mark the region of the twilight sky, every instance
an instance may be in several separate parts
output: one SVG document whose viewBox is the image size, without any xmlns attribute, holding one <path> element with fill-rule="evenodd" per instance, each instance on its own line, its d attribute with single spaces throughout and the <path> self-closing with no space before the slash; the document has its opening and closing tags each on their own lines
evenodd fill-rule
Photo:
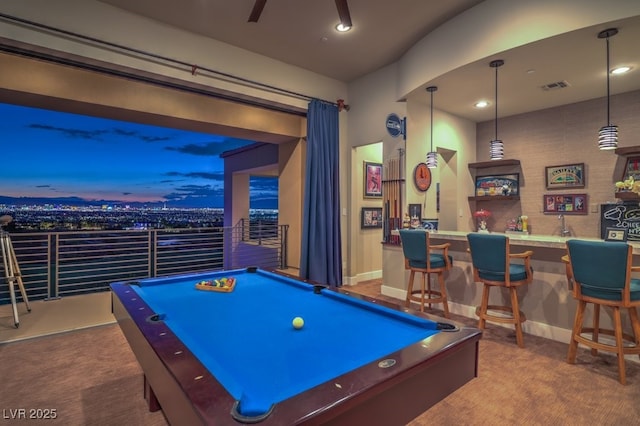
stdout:
<svg viewBox="0 0 640 426">
<path fill-rule="evenodd" d="M 128 203 L 143 202 L 166 202 L 167 207 L 223 207 L 223 163 L 219 153 L 254 143 L 250 141 L 213 135 L 25 107 L 0 103 L 0 157 L 0 197 L 29 197 L 53 199 L 76 197 L 89 201 Z M 277 208 L 277 178 L 251 178 L 251 208 Z"/>
</svg>

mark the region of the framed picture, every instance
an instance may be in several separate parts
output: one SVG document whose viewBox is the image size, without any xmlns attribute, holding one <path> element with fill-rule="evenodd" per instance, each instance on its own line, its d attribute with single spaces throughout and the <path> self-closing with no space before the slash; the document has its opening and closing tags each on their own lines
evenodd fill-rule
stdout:
<svg viewBox="0 0 640 426">
<path fill-rule="evenodd" d="M 612 241 L 627 242 L 627 228 L 617 228 L 607 227 L 604 240 L 607 241 Z"/>
<path fill-rule="evenodd" d="M 545 194 L 543 197 L 543 212 L 546 214 L 571 214 L 575 215 L 588 213 L 587 202 L 587 194 Z"/>
<path fill-rule="evenodd" d="M 581 188 L 585 187 L 585 166 L 583 162 L 578 164 L 572 164 L 556 166 L 551 166 L 545 167 L 545 180 L 547 189 L 576 188 Z"/>
<path fill-rule="evenodd" d="M 421 208 L 422 208 L 421 204 L 409 204 L 408 209 L 408 213 L 411 219 L 416 219 L 420 221 L 421 219 Z"/>
<path fill-rule="evenodd" d="M 383 221 L 382 214 L 382 208 L 370 207 L 363 207 L 361 211 L 361 229 L 378 228 L 382 228 Z"/>
<path fill-rule="evenodd" d="M 640 180 L 640 157 L 636 156 L 627 158 L 624 173 L 620 180 L 623 181 L 633 177 L 634 181 Z"/>
<path fill-rule="evenodd" d="M 375 198 L 382 197 L 382 164 L 380 163 L 369 162 L 365 161 L 364 164 L 364 198 Z"/>
<path fill-rule="evenodd" d="M 410 227 L 413 228 L 417 228 L 422 226 L 421 221 L 421 213 L 422 205 L 420 204 L 409 204 L 408 208 L 408 212 L 410 220 Z"/>
<path fill-rule="evenodd" d="M 513 174 L 507 174 L 483 176 L 477 176 L 475 183 L 475 195 L 479 197 L 486 196 L 515 196 L 519 195 L 519 176 L 518 172 Z"/>
<path fill-rule="evenodd" d="M 438 230 L 438 226 L 439 220 L 437 219 L 426 219 L 422 220 L 422 226 L 425 230 L 432 231 L 436 231 Z"/>
</svg>

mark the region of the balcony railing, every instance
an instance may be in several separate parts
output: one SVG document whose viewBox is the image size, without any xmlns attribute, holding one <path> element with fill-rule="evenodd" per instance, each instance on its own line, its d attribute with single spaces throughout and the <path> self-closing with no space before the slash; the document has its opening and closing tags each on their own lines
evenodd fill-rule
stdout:
<svg viewBox="0 0 640 426">
<path fill-rule="evenodd" d="M 249 266 L 280 269 L 287 268 L 287 237 L 288 225 L 244 219 L 237 226 L 193 229 L 56 232 L 42 233 L 11 233 L 11 240 L 29 300 L 50 299 L 70 295 L 109 290 L 109 284 L 116 281 L 130 280 L 216 270 L 243 268 Z M 6 273 L 0 261 L 0 304 L 10 303 L 9 290 L 5 279 Z"/>
</svg>

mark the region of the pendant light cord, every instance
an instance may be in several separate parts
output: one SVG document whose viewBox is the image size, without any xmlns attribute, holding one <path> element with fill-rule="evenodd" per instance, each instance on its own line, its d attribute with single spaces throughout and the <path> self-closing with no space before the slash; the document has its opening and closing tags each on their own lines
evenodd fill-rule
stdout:
<svg viewBox="0 0 640 426">
<path fill-rule="evenodd" d="M 607 125 L 611 125 L 610 114 L 610 80 L 609 75 L 610 65 L 609 42 L 609 36 L 607 36 L 606 39 L 606 73 L 607 79 L 606 77 L 607 83 Z"/>
<path fill-rule="evenodd" d="M 495 136 L 494 140 L 498 140 L 498 66 L 496 66 L 495 69 L 495 123 L 494 121 Z"/>
<path fill-rule="evenodd" d="M 430 118 L 431 122 L 430 131 L 430 152 L 433 152 L 433 91 L 434 90 L 430 91 L 431 102 L 430 109 Z"/>
<path fill-rule="evenodd" d="M 490 62 L 490 66 L 494 68 L 495 70 L 495 121 L 494 125 L 495 135 L 495 139 L 493 140 L 498 140 L 498 68 L 504 64 L 504 61 L 500 59 Z"/>
</svg>

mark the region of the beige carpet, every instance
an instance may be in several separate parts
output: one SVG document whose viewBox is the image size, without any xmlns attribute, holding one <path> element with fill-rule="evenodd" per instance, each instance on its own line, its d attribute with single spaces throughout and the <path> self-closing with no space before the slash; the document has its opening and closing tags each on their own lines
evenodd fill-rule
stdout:
<svg viewBox="0 0 640 426">
<path fill-rule="evenodd" d="M 25 303 L 17 303 L 19 323 L 19 327 L 15 328 L 12 308 L 10 304 L 0 306 L 0 343 L 4 343 L 75 330 L 102 325 L 116 323 L 111 311 L 111 299 L 110 292 L 100 292 L 84 295 L 63 297 L 63 298 L 45 301 L 41 300 L 30 302 L 31 312 L 27 311 Z"/>
<path fill-rule="evenodd" d="M 9 409 L 25 408 L 30 409 L 55 410 L 57 418 L 50 420 L 26 419 L 22 420 L 2 419 L 0 425 L 32 425 L 36 424 L 57 425 L 128 425 L 166 425 L 162 412 L 150 413 L 146 409 L 142 392 L 143 382 L 139 366 L 117 324 L 104 326 L 0 345 L 0 375 L 2 382 L 0 389 L 0 400 L 6 416 Z"/>
</svg>

